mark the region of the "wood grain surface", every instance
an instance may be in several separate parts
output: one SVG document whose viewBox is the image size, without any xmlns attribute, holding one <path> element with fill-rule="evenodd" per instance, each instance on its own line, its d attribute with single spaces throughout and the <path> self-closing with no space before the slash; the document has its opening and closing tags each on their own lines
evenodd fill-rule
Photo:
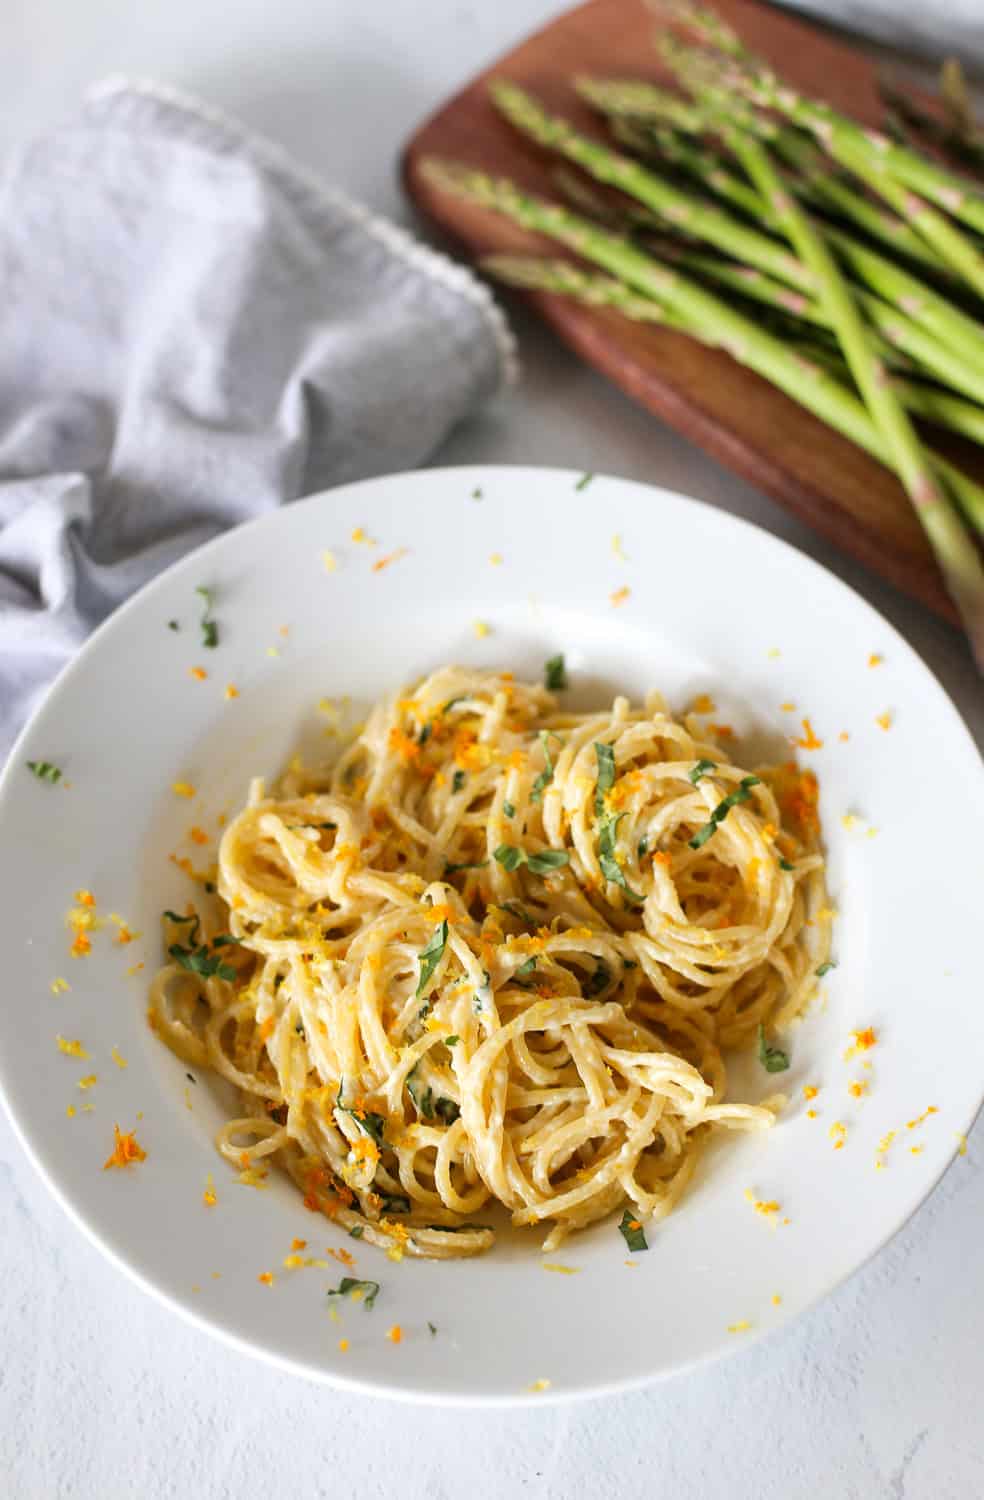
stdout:
<svg viewBox="0 0 984 1500">
<path fill-rule="evenodd" d="M 894 585 L 950 621 L 956 617 L 920 527 L 898 482 L 886 469 L 729 356 L 672 331 L 631 323 L 613 311 L 584 308 L 554 294 L 534 293 L 527 299 L 573 349 L 616 382 L 624 391 Z M 492 76 L 513 79 L 598 139 L 606 139 L 603 123 L 576 96 L 569 80 L 579 73 L 638 77 L 668 83 L 652 44 L 655 22 L 643 0 L 589 0 L 528 39 L 467 86 L 417 131 L 406 148 L 403 164 L 407 189 L 420 208 L 474 258 L 496 251 L 557 251 L 548 241 L 435 188 L 421 176 L 421 161 L 431 155 L 461 161 L 510 178 L 554 198 L 549 156 L 513 130 L 493 109 L 485 87 Z M 879 123 L 880 111 L 873 65 L 865 57 L 806 23 L 749 0 L 716 0 L 716 7 L 749 44 L 794 84 L 868 124 Z M 984 456 L 978 448 L 935 434 L 941 447 L 983 481 Z"/>
</svg>

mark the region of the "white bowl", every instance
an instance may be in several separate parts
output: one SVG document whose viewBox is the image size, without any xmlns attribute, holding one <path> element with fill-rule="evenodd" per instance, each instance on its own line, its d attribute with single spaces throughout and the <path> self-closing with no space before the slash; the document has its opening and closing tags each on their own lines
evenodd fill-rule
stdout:
<svg viewBox="0 0 984 1500">
<path fill-rule="evenodd" d="M 624 1389 L 747 1345 L 834 1288 L 901 1227 L 954 1157 L 982 1101 L 984 1034 L 978 967 L 984 786 L 978 753 L 942 688 L 890 625 L 832 575 L 764 532 L 676 494 L 626 481 L 546 470 L 497 468 L 415 472 L 344 487 L 242 526 L 183 561 L 114 615 L 66 670 L 18 744 L 0 784 L 0 940 L 7 970 L 0 1024 L 0 1081 L 14 1126 L 43 1177 L 78 1224 L 127 1273 L 200 1326 L 282 1365 L 347 1387 L 424 1400 L 544 1400 Z M 351 697 L 350 718 L 393 687 L 443 662 L 506 667 L 535 677 L 558 650 L 565 652 L 576 707 L 659 687 L 675 707 L 706 690 L 736 730 L 738 764 L 782 754 L 806 714 L 824 747 L 803 754 L 820 776 L 838 961 L 808 1019 L 791 1034 L 790 1107 L 773 1132 L 720 1141 L 677 1211 L 651 1234 L 649 1254 L 629 1256 L 613 1222 L 572 1239 L 557 1256 L 575 1275 L 546 1273 L 536 1237 L 509 1237 L 487 1257 L 455 1263 L 391 1262 L 308 1212 L 287 1180 L 257 1192 L 238 1184 L 211 1144 L 226 1109 L 205 1075 L 195 1082 L 146 1027 L 146 982 L 160 959 L 159 915 L 191 894 L 170 852 L 206 861 L 186 833 L 241 805 L 250 774 L 275 772 L 300 742 L 325 745 L 319 699 Z M 372 1311 L 344 1300 L 333 1323 L 325 1293 L 345 1271 L 281 1270 L 293 1238 L 357 1252 L 357 1273 L 383 1284 Z M 111 926 L 95 934 L 91 956 L 73 960 L 64 915 L 82 886 L 143 935 L 121 948 Z M 136 1132 L 148 1158 L 125 1171 L 103 1171 L 115 1124 Z M 776 1087 L 750 1057 L 731 1067 L 731 1095 L 754 1101 Z M 219 647 L 201 647 L 199 584 L 214 590 Z M 874 1026 L 878 1046 L 847 1064 L 851 1030 Z M 56 786 L 33 778 L 24 762 L 45 759 L 64 768 Z M 82 1040 L 91 1062 L 64 1056 L 55 1035 Z M 779 1201 L 782 1214 L 762 1218 L 744 1195 Z M 209 1171 L 219 1199 L 211 1209 L 201 1199 Z M 195 785 L 193 802 L 174 795 L 174 781 Z M 842 1150 L 829 1133 L 836 1121 L 847 1126 Z M 409 550 L 379 570 L 372 565 L 402 546 Z M 99 1082 L 80 1093 L 77 1080 L 93 1071 Z M 868 1085 L 860 1100 L 847 1091 L 857 1077 Z M 360 526 L 378 546 L 350 539 Z"/>
</svg>

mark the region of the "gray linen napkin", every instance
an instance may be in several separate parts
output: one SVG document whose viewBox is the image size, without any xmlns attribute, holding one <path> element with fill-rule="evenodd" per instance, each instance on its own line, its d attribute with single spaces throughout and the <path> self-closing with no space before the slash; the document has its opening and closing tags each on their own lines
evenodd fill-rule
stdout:
<svg viewBox="0 0 984 1500">
<path fill-rule="evenodd" d="M 0 755 L 59 669 L 98 622 L 154 574 L 222 530 L 324 486 L 418 465 L 511 370 L 512 346 L 507 326 L 485 288 L 467 272 L 318 182 L 273 146 L 191 100 L 154 85 L 111 80 L 92 91 L 78 120 L 17 152 L 0 182 Z"/>
</svg>

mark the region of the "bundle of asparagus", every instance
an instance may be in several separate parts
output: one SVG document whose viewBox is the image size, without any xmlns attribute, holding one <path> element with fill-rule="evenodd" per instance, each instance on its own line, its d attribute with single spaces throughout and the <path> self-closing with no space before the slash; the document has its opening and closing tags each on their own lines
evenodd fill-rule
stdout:
<svg viewBox="0 0 984 1500">
<path fill-rule="evenodd" d="M 503 80 L 491 85 L 496 108 L 522 133 L 575 166 L 559 166 L 553 177 L 566 203 L 548 201 L 460 164 L 428 160 L 423 172 L 438 187 L 481 204 L 568 247 L 579 261 L 510 256 L 489 258 L 486 269 L 505 281 L 620 310 L 630 319 L 664 324 L 732 355 L 896 472 L 921 522 L 964 623 L 978 664 L 984 671 L 984 569 L 976 538 L 984 538 L 984 488 L 939 452 L 921 424 L 950 429 L 984 445 L 984 195 L 934 159 L 858 124 L 783 84 L 714 13 L 687 0 L 654 0 L 654 6 L 699 42 L 685 46 L 664 31 L 657 45 L 683 91 L 677 94 L 634 80 L 578 79 L 577 92 L 607 119 L 615 145 L 606 145 L 544 109 L 525 91 Z"/>
</svg>

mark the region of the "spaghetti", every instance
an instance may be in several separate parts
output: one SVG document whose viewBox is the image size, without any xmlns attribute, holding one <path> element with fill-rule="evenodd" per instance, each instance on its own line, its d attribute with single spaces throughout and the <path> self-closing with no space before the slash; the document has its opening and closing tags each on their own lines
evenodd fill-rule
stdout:
<svg viewBox="0 0 984 1500">
<path fill-rule="evenodd" d="M 815 778 L 790 764 L 751 775 L 732 765 L 695 717 L 673 718 L 656 694 L 637 712 L 620 696 L 605 713 L 563 713 L 554 695 L 510 675 L 444 668 L 375 711 L 331 770 L 290 769 L 271 796 L 260 779 L 221 841 L 217 895 L 208 914 L 165 917 L 170 961 L 153 979 L 149 1017 L 159 1034 L 187 1063 L 214 1070 L 239 1090 L 242 1112 L 218 1133 L 218 1150 L 250 1180 L 275 1160 L 296 1180 L 309 1206 L 390 1253 L 445 1258 L 479 1253 L 494 1243 L 494 1230 L 475 1220 L 493 1199 L 505 1205 L 516 1225 L 542 1225 L 548 1250 L 573 1231 L 626 1207 L 638 1223 L 669 1213 L 689 1181 L 708 1130 L 767 1128 L 780 1102 L 728 1103 L 722 1049 L 747 1045 L 763 1025 L 781 1028 L 803 1009 L 828 950 Z"/>
</svg>

